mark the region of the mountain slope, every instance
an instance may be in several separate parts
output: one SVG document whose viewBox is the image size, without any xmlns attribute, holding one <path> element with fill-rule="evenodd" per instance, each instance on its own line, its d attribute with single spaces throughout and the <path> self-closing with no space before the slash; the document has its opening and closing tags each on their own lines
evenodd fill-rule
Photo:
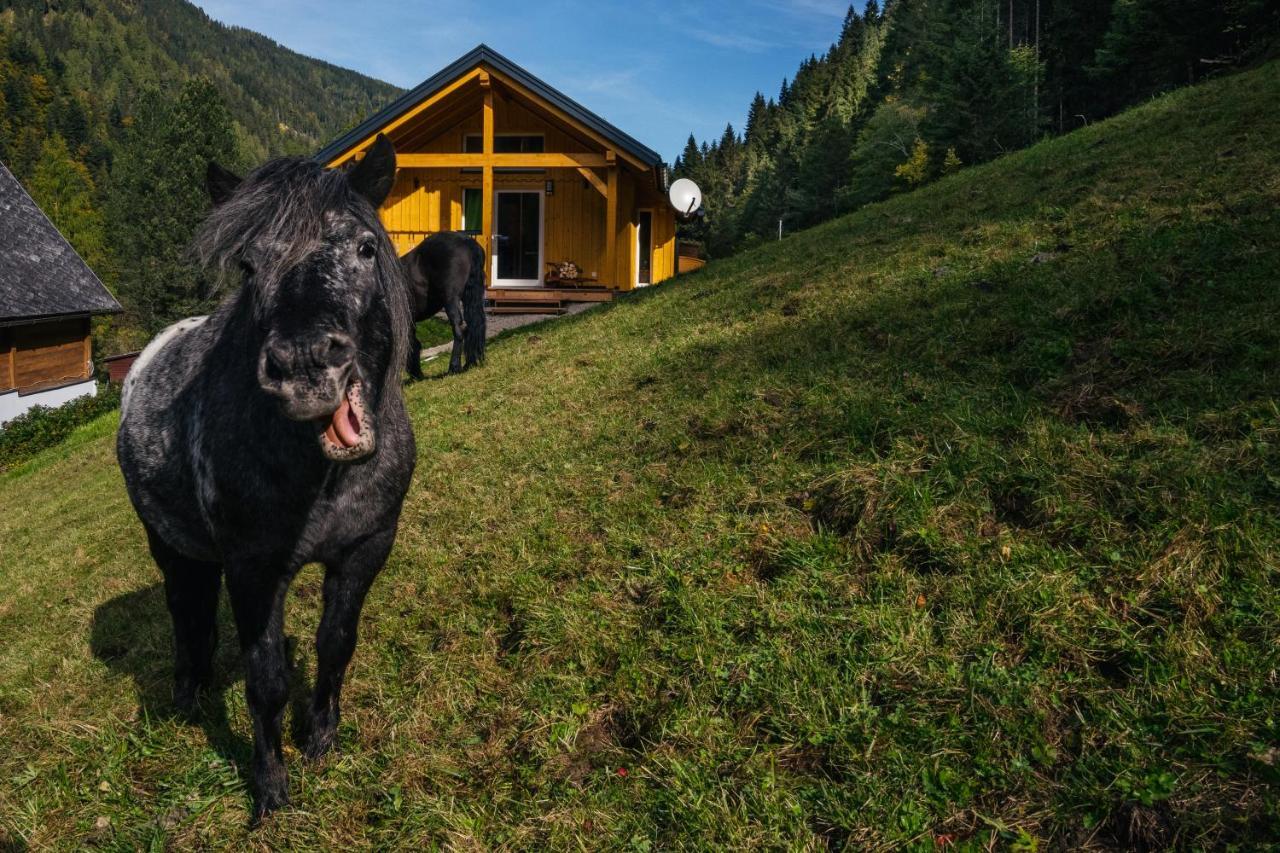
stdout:
<svg viewBox="0 0 1280 853">
<path fill-rule="evenodd" d="M 160 587 L 112 461 L 110 417 L 0 480 L 0 551 L 0 702 L 8 746 L 0 759 L 0 829 L 18 844 L 71 846 L 89 838 L 122 846 L 379 846 L 873 849 L 1214 847 L 1276 838 L 1280 691 L 1280 327 L 1280 115 L 1269 105 L 1280 78 L 1275 65 L 1162 98 L 1137 110 L 737 257 L 591 313 L 506 335 L 482 369 L 408 389 L 421 455 L 395 553 L 370 597 L 347 693 L 340 755 L 317 768 L 289 755 L 295 807 L 246 838 L 248 725 L 228 618 L 223 621 L 222 680 L 200 728 L 169 719 L 169 634 Z M 320 599 L 320 573 L 310 568 L 294 583 L 288 620 L 304 681 Z"/>
<path fill-rule="evenodd" d="M 186 0 L 80 0 L 59 4 L 33 0 L 0 0 L 0 18 L 9 34 L 20 34 L 56 63 L 69 89 L 90 94 L 102 104 L 115 105 L 127 116 L 138 94 L 149 86 L 171 92 L 191 77 L 204 76 L 214 82 L 246 135 L 251 160 L 258 163 L 270 154 L 309 152 L 396 96 L 400 90 L 388 84 L 296 53 L 259 34 L 218 23 Z"/>
</svg>

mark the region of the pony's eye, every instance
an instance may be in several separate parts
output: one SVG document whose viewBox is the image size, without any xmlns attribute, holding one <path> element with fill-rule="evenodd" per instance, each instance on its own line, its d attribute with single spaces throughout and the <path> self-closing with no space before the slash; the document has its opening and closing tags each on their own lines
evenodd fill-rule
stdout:
<svg viewBox="0 0 1280 853">
<path fill-rule="evenodd" d="M 358 255 L 364 259 L 372 259 L 376 253 L 376 247 L 372 241 L 363 241 L 358 248 Z"/>
<path fill-rule="evenodd" d="M 243 260 L 239 260 L 239 268 L 245 277 L 251 277 L 255 271 L 253 265 L 247 261 Z"/>
</svg>

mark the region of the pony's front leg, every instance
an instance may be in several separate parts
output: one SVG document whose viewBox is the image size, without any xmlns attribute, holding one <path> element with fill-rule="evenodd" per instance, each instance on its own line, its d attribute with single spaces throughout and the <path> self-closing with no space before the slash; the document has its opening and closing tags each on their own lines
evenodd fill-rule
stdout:
<svg viewBox="0 0 1280 853">
<path fill-rule="evenodd" d="M 395 528 L 370 535 L 350 547 L 333 565 L 327 566 L 324 584 L 324 610 L 316 635 L 317 673 L 311 711 L 311 729 L 304 753 L 311 759 L 319 758 L 334 746 L 340 715 L 340 695 L 347 667 L 353 655 L 357 639 L 358 622 L 366 595 L 374 579 L 385 563 L 395 537 Z"/>
<path fill-rule="evenodd" d="M 216 620 L 222 569 L 218 564 L 189 559 L 170 547 L 149 525 L 146 529 L 151 552 L 164 577 L 165 594 L 174 629 L 175 669 L 174 702 L 181 713 L 190 715 L 196 711 L 197 691 L 206 686 L 212 672 L 213 659 L 217 643 L 217 627 Z"/>
<path fill-rule="evenodd" d="M 227 566 L 227 584 L 246 667 L 246 697 L 254 728 L 253 773 L 256 794 L 254 816 L 255 824 L 271 811 L 288 804 L 288 786 L 282 751 L 282 720 L 288 694 L 288 668 L 283 630 L 283 604 L 289 577 L 276 567 L 258 564 Z"/>
</svg>

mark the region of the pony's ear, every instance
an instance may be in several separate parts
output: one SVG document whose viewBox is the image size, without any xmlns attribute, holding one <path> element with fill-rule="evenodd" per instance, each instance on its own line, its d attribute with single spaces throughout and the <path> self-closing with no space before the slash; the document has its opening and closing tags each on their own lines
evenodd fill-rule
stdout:
<svg viewBox="0 0 1280 853">
<path fill-rule="evenodd" d="M 396 156 L 393 144 L 384 134 L 380 134 L 364 157 L 348 174 L 348 179 L 353 189 L 366 198 L 376 210 L 388 196 L 394 182 L 396 169 Z"/>
<path fill-rule="evenodd" d="M 224 168 L 214 161 L 209 161 L 206 172 L 206 187 L 215 206 L 220 205 L 230 199 L 242 181 L 240 177 Z"/>
</svg>

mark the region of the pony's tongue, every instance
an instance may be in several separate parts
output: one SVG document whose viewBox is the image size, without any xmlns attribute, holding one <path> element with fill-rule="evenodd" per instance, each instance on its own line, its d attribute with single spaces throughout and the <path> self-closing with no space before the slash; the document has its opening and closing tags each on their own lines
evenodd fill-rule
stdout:
<svg viewBox="0 0 1280 853">
<path fill-rule="evenodd" d="M 349 391 L 345 394 L 340 406 L 334 413 L 326 430 L 326 435 L 337 447 L 350 448 L 359 443 L 361 426 L 358 409 L 352 405 Z"/>
</svg>

